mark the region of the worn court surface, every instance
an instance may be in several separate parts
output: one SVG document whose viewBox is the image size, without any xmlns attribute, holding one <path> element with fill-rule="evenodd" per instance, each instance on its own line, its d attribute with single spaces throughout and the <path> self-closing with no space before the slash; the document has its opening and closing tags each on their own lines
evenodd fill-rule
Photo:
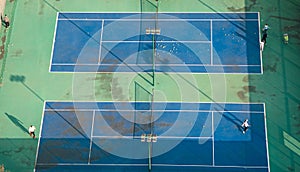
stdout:
<svg viewBox="0 0 300 172">
<path fill-rule="evenodd" d="M 259 45 L 259 13 L 253 13 L 157 13 L 118 13 L 59 13 L 57 19 L 50 72 L 137 72 L 150 71 L 153 67 L 156 72 L 206 73 L 262 73 L 261 61 L 261 57 Z M 158 30 L 159 33 L 153 36 L 152 30 Z M 153 59 L 153 48 L 156 52 L 155 59 Z"/>
<path fill-rule="evenodd" d="M 95 74 L 49 73 L 49 70 L 57 12 L 61 11 L 92 12 L 127 12 L 154 11 L 148 4 L 138 2 L 114 0 L 89 3 L 81 0 L 73 0 L 61 1 L 57 0 L 21 1 L 8 0 L 6 6 L 5 13 L 10 16 L 13 26 L 6 30 L 2 27 L 1 33 L 2 41 L 0 60 L 1 66 L 0 115 L 0 160 L 9 171 L 32 171 L 35 165 L 37 146 L 38 141 L 29 138 L 27 131 L 29 125 L 34 124 L 39 134 L 45 100 L 67 101 L 72 100 L 90 101 L 133 100 L 134 96 L 133 92 L 128 92 L 128 80 L 135 78 L 147 83 L 147 79 L 141 79 L 132 74 Z M 299 20 L 295 14 L 299 13 L 299 0 L 263 2 L 253 0 L 245 1 L 218 1 L 190 0 L 186 2 L 178 0 L 168 0 L 160 2 L 160 12 L 260 12 L 261 25 L 267 22 L 271 28 L 268 35 L 268 42 L 263 53 L 263 75 L 233 74 L 220 74 L 216 75 L 196 74 L 192 76 L 183 74 L 179 75 L 158 75 L 156 78 L 159 101 L 190 101 L 209 102 L 213 100 L 223 102 L 258 102 L 265 103 L 266 118 L 271 171 L 299 171 L 300 166 L 299 149 L 299 121 L 300 117 L 299 96 L 299 81 L 298 77 L 300 61 L 298 56 L 299 52 Z M 285 31 L 290 34 L 290 40 L 288 45 L 282 44 L 282 35 Z M 180 86 L 175 82 L 182 79 Z M 207 84 L 207 83 L 217 81 L 217 83 Z M 227 93 L 220 97 L 216 95 Z M 129 85 L 134 88 L 134 84 Z"/>
<path fill-rule="evenodd" d="M 129 170 L 148 171 L 148 143 L 141 141 L 141 135 L 155 133 L 157 137 L 157 142 L 152 143 L 152 171 L 243 171 L 246 167 L 248 171 L 268 171 L 268 161 L 265 127 L 264 104 L 230 103 L 160 102 L 150 103 L 138 102 L 46 102 L 42 123 L 42 129 L 37 156 L 36 170 L 41 171 L 45 170 L 54 171 L 67 169 L 72 170 L 77 170 L 79 165 L 81 170 L 93 170 L 123 171 Z M 240 125 L 247 117 L 255 127 L 243 134 Z M 151 129 L 147 122 L 152 114 L 155 120 Z M 257 156 L 248 156 L 248 149 Z M 137 121 L 145 121 L 143 123 Z"/>
</svg>

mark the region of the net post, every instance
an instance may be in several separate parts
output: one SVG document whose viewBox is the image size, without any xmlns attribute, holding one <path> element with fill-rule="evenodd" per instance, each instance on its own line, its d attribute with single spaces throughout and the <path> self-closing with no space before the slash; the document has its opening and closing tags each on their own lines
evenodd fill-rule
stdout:
<svg viewBox="0 0 300 172">
<path fill-rule="evenodd" d="M 151 171 L 152 167 L 152 142 L 148 142 L 148 156 L 149 154 L 148 161 L 148 170 Z"/>
</svg>

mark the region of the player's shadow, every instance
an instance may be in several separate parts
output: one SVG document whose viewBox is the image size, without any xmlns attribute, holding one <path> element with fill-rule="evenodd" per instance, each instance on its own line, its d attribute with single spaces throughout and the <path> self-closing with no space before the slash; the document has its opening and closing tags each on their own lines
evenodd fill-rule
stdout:
<svg viewBox="0 0 300 172">
<path fill-rule="evenodd" d="M 242 132 L 244 128 L 240 125 L 244 122 L 242 120 L 238 119 L 235 115 L 231 113 L 227 110 L 225 109 L 227 108 L 222 107 L 223 111 L 224 109 L 226 113 L 222 112 L 216 108 L 214 109 L 221 114 L 223 118 L 224 118 L 228 121 L 235 125 L 238 129 L 238 130 Z M 219 105 L 220 107 L 222 106 L 220 105 Z M 218 105 L 217 102 L 216 104 Z"/>
<path fill-rule="evenodd" d="M 28 85 L 25 83 L 26 77 L 22 75 L 11 75 L 10 77 L 10 81 L 13 82 L 21 83 L 24 87 L 34 95 L 42 102 L 44 103 L 45 101 L 39 94 Z M 64 117 L 64 116 L 54 109 L 51 105 L 46 102 L 46 106 L 52 110 L 54 112 L 66 122 L 81 135 L 86 138 L 88 137 L 83 133 L 81 128 L 78 128 Z M 8 117 L 13 123 L 24 131 L 24 132 L 28 133 L 26 128 L 22 125 L 22 121 L 21 121 L 9 114 L 5 113 Z"/>
<path fill-rule="evenodd" d="M 23 126 L 23 122 L 14 116 L 9 114 L 5 112 L 5 115 L 10 119 L 13 124 L 23 131 L 23 132 L 28 133 L 27 129 Z"/>
<path fill-rule="evenodd" d="M 25 83 L 26 77 L 22 75 L 10 75 L 10 78 L 9 78 L 11 82 L 21 83 L 24 87 L 34 95 L 42 102 L 44 103 L 45 101 L 39 94 L 28 85 Z M 83 133 L 81 128 L 76 128 L 76 126 L 75 126 L 66 119 L 66 118 L 53 108 L 52 108 L 50 104 L 46 103 L 46 106 L 49 108 L 59 116 L 73 128 L 84 137 L 87 138 L 85 134 Z M 28 133 L 26 128 L 22 125 L 22 121 L 19 120 L 13 116 L 6 113 L 5 113 L 8 117 L 13 123 L 24 131 L 24 132 Z"/>
<path fill-rule="evenodd" d="M 3 16 L 1 14 L 1 24 L 2 26 L 6 26 L 6 24 L 5 24 Z"/>
<path fill-rule="evenodd" d="M 216 101 L 202 90 L 199 88 L 193 83 L 189 80 L 185 78 L 182 74 L 179 73 L 175 70 L 171 68 L 173 67 L 168 67 L 168 71 L 170 71 L 174 73 L 187 83 L 204 96 L 214 103 L 215 103 L 216 107 L 214 109 L 219 112 L 225 111 L 228 114 L 222 113 L 222 116 L 227 120 L 235 125 L 238 129 L 242 131 L 244 129 L 241 126 L 241 124 L 244 122 L 238 118 L 233 114 L 228 111 L 223 104 L 221 104 Z M 163 71 L 161 72 L 165 74 L 166 75 L 168 75 L 168 73 Z"/>
</svg>

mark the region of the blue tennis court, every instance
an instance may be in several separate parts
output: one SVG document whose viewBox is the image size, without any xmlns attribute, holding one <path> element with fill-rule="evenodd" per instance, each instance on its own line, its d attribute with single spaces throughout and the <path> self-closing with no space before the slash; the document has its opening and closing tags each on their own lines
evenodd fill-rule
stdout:
<svg viewBox="0 0 300 172">
<path fill-rule="evenodd" d="M 51 62 L 50 69 L 51 72 L 141 72 L 154 71 L 158 72 L 215 73 L 262 73 L 262 65 L 261 54 L 259 44 L 259 13 L 151 13 L 58 13 L 56 27 L 54 36 Z"/>
<path fill-rule="evenodd" d="M 56 102 L 45 102 L 35 170 L 40 171 L 111 171 L 149 171 L 149 159 L 151 163 L 151 171 L 201 171 L 228 172 L 243 171 L 268 172 L 269 170 L 264 104 L 218 103 L 170 102 Z M 249 119 L 251 127 L 244 135 L 241 131 L 241 124 L 245 119 Z M 147 137 L 152 133 L 151 137 Z"/>
</svg>

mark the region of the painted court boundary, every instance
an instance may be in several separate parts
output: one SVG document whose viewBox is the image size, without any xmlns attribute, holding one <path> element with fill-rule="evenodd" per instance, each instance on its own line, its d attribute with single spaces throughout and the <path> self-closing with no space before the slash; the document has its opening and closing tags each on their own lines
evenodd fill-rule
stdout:
<svg viewBox="0 0 300 172">
<path fill-rule="evenodd" d="M 103 57 L 103 47 L 108 43 L 118 46 L 123 46 L 126 50 L 126 44 L 131 43 L 151 43 L 151 41 L 140 41 L 118 40 L 111 41 L 107 40 L 103 40 L 102 36 L 106 29 L 101 29 L 100 36 L 98 42 L 99 46 L 97 63 L 90 63 L 86 61 L 61 63 L 54 60 L 57 59 L 54 53 L 56 38 L 58 21 L 70 20 L 75 22 L 78 21 L 100 21 L 102 24 L 101 28 L 105 27 L 103 22 L 111 20 L 114 21 L 141 21 L 138 19 L 122 19 L 112 16 L 116 15 L 119 17 L 123 15 L 134 14 L 140 14 L 138 13 L 58 13 L 53 42 L 51 57 L 51 61 L 49 71 L 52 72 L 72 73 L 76 72 L 89 73 L 99 73 L 122 72 L 128 73 L 137 72 L 143 72 L 150 69 L 152 64 L 134 64 L 131 62 L 122 62 L 114 64 L 112 63 L 102 62 Z M 169 68 L 168 73 L 186 72 L 197 73 L 234 73 L 232 74 L 249 73 L 259 74 L 263 73 L 262 66 L 261 52 L 259 50 L 259 39 L 256 44 L 257 44 L 258 48 L 254 48 L 260 53 L 255 57 L 246 57 L 249 59 L 258 58 L 260 63 L 254 64 L 220 64 L 214 63 L 212 65 L 214 48 L 212 38 L 212 20 L 219 21 L 257 21 L 259 26 L 259 17 L 258 13 L 184 13 L 181 17 L 179 13 L 159 13 L 162 14 L 178 15 L 184 22 L 195 21 L 206 21 L 210 22 L 210 41 L 196 41 L 178 40 L 179 43 L 192 45 L 193 44 L 204 43 L 209 45 L 211 49 L 210 54 L 211 64 L 207 63 L 199 64 L 195 63 L 181 64 L 171 63 L 166 65 L 157 63 L 155 64 L 157 72 L 164 72 L 165 67 Z M 255 18 L 234 18 L 232 19 L 223 17 L 223 15 L 245 15 L 252 14 L 256 16 Z M 213 15 L 220 16 L 216 19 L 212 19 L 200 18 L 202 19 L 189 18 L 189 15 L 202 15 L 206 16 Z M 104 15 L 108 18 L 103 19 L 95 17 L 94 19 L 84 18 L 84 15 Z M 175 41 L 163 41 L 157 40 L 157 44 L 162 43 L 167 44 Z M 162 21 L 181 21 L 177 19 L 158 19 Z M 71 17 L 67 15 L 73 15 L 77 17 Z M 149 15 L 154 13 L 145 13 Z M 109 50 L 107 51 L 112 51 L 114 54 L 114 50 Z M 82 18 L 77 18 L 83 15 Z M 258 32 L 259 35 L 259 28 L 257 28 Z"/>
<path fill-rule="evenodd" d="M 252 169 L 265 169 L 269 171 L 269 160 L 268 153 L 267 138 L 265 138 L 266 140 L 266 148 L 267 152 L 266 153 L 268 164 L 267 166 L 238 166 L 240 165 L 232 166 L 228 165 L 230 166 L 217 165 L 213 164 L 211 165 L 195 164 L 191 165 L 183 164 L 159 164 L 161 163 L 151 164 L 154 166 L 163 167 L 161 166 L 170 167 L 177 167 L 175 166 L 182 167 L 201 167 L 222 168 L 239 168 L 243 169 L 247 168 Z M 91 163 L 56 163 L 54 164 L 50 162 L 51 163 L 38 163 L 35 165 L 40 166 L 82 166 L 86 165 L 93 166 L 146 166 L 149 164 L 125 164 L 113 164 Z M 62 101 L 64 102 L 56 101 L 52 101 L 50 102 L 45 102 L 44 107 L 44 113 L 51 110 L 51 102 L 54 103 L 67 103 L 69 104 L 73 102 L 68 102 Z M 240 103 L 241 106 L 242 105 L 247 105 L 251 104 L 253 105 L 258 104 L 263 105 L 263 109 L 265 105 L 261 103 Z M 59 109 L 52 109 L 52 110 L 56 111 L 56 110 L 61 112 L 70 109 L 61 108 L 57 108 Z M 88 111 L 93 110 L 88 107 L 85 109 L 75 109 L 78 110 Z M 115 137 L 105 136 L 102 138 L 108 138 L 117 139 L 121 137 Z M 213 134 L 215 133 L 212 133 L 212 137 L 203 137 L 203 139 L 214 139 Z M 266 123 L 265 119 L 264 121 L 265 127 L 265 133 L 267 137 Z M 39 149 L 40 145 L 40 141 L 43 137 L 40 137 L 37 150 L 40 150 Z M 169 139 L 173 137 L 167 138 L 169 137 L 157 137 L 160 139 Z M 223 104 L 229 104 L 238 105 L 239 103 L 220 103 Z M 101 138 L 101 136 L 92 136 L 91 139 L 96 138 Z M 196 138 L 191 137 L 190 139 L 201 139 L 201 137 L 194 137 Z M 43 129 L 43 125 L 41 125 L 40 135 L 41 136 L 42 131 Z M 125 139 L 132 139 L 132 137 L 128 137 L 124 136 Z M 108 103 L 123 103 L 121 102 L 105 102 Z M 259 111 L 255 112 L 256 111 L 247 111 L 250 112 L 259 113 Z M 36 157 L 36 161 L 38 158 L 38 151 L 37 152 Z M 85 103 L 96 103 L 94 102 L 82 102 Z M 94 109 L 93 115 L 95 115 L 95 111 L 98 111 Z M 180 102 L 171 102 L 174 103 L 182 103 Z M 265 117 L 265 110 L 263 110 L 263 111 Z M 100 102 L 96 102 L 100 104 L 102 103 Z M 235 110 L 234 110 L 234 112 L 239 112 Z M 212 128 L 214 128 L 213 125 L 212 123 Z M 79 102 L 74 102 L 77 103 L 81 103 Z M 189 102 L 192 103 L 196 103 L 194 102 Z M 90 146 L 90 150 L 91 152 L 91 148 Z M 230 109 L 229 112 L 231 112 Z M 213 129 L 212 132 L 214 132 Z M 130 102 L 133 103 L 135 102 Z M 211 103 L 206 103 L 209 104 Z M 106 109 L 109 110 L 111 109 Z M 44 114 L 43 117 L 44 119 Z M 93 119 L 94 121 L 94 116 Z M 43 123 L 43 118 L 42 121 Z M 213 119 L 212 122 L 213 124 Z"/>
</svg>

